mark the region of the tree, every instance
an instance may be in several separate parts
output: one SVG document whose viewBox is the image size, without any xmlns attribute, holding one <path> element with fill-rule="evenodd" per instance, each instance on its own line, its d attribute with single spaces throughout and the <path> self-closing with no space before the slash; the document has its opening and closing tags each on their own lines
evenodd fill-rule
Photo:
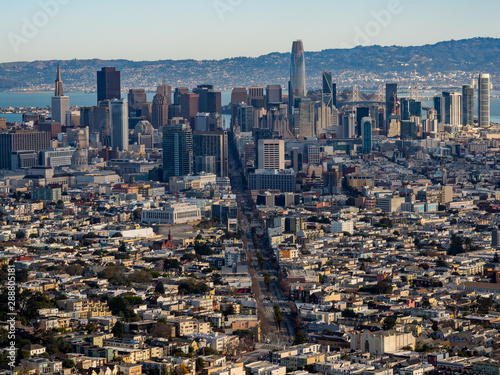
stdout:
<svg viewBox="0 0 500 375">
<path fill-rule="evenodd" d="M 62 364 L 63 368 L 71 368 L 75 367 L 75 363 L 72 359 L 66 358 L 67 359 L 63 359 Z"/>
<path fill-rule="evenodd" d="M 274 308 L 274 314 L 275 320 L 278 326 L 278 328 L 281 328 L 281 324 L 284 320 L 284 318 L 281 310 L 279 306 L 280 305 L 275 304 L 273 310 Z"/>
<path fill-rule="evenodd" d="M 460 254 L 465 252 L 463 239 L 455 234 L 452 234 L 451 238 L 450 239 L 450 246 L 448 250 L 448 254 L 451 255 L 455 255 Z"/>
<path fill-rule="evenodd" d="M 116 315 L 122 317 L 124 321 L 129 322 L 140 320 L 139 316 L 135 313 L 132 304 L 126 299 L 122 297 L 112 297 L 108 299 L 108 305 L 113 315 Z"/>
<path fill-rule="evenodd" d="M 436 266 L 439 267 L 447 267 L 447 264 L 444 258 L 440 257 L 439 257 L 436 263 Z"/>
<path fill-rule="evenodd" d="M 204 367 L 204 360 L 200 357 L 198 357 L 196 361 L 196 371 L 201 371 Z"/>
<path fill-rule="evenodd" d="M 356 318 L 357 316 L 357 314 L 351 309 L 347 309 L 347 308 L 342 311 L 342 316 L 348 318 Z"/>
<path fill-rule="evenodd" d="M 434 321 L 432 325 L 432 330 L 435 332 L 439 330 L 439 327 L 437 321 Z"/>
<path fill-rule="evenodd" d="M 270 288 L 270 284 L 272 283 L 272 280 L 269 273 L 265 272 L 264 275 L 264 282 L 266 285 L 268 292 Z"/>
<path fill-rule="evenodd" d="M 117 338 L 123 338 L 124 330 L 123 323 L 122 325 L 121 321 L 117 321 L 114 326 L 112 330 L 113 336 Z"/>
<path fill-rule="evenodd" d="M 96 322 L 91 322 L 87 324 L 87 334 L 92 334 L 96 332 L 97 332 L 98 326 Z"/>
<path fill-rule="evenodd" d="M 122 242 L 118 248 L 118 251 L 121 252 L 125 253 L 127 250 L 127 248 L 124 242 Z"/>
<path fill-rule="evenodd" d="M 157 323 L 153 325 L 149 332 L 149 334 L 153 337 L 167 337 L 171 336 L 172 332 L 172 329 L 166 323 L 165 319 L 159 319 Z"/>
<path fill-rule="evenodd" d="M 129 275 L 127 279 L 131 282 L 138 283 L 148 283 L 150 282 L 152 277 L 151 273 L 143 269 L 144 270 L 139 270 L 134 272 Z"/>
<path fill-rule="evenodd" d="M 26 236 L 25 232 L 19 231 L 17 232 L 16 233 L 16 239 L 24 239 Z"/>
<path fill-rule="evenodd" d="M 391 330 L 395 327 L 396 323 L 396 320 L 392 317 L 388 317 L 384 319 L 382 328 L 384 329 L 382 330 Z"/>
<path fill-rule="evenodd" d="M 112 238 L 116 238 L 123 237 L 122 233 L 121 232 L 117 232 L 115 233 L 110 237 Z"/>
<path fill-rule="evenodd" d="M 222 275 L 219 273 L 214 273 L 213 275 L 212 273 L 211 279 L 215 286 L 216 285 L 221 285 L 223 284 Z"/>
<path fill-rule="evenodd" d="M 305 333 L 303 330 L 299 329 L 300 330 L 297 330 L 294 341 L 294 345 L 298 345 L 303 344 L 307 341 L 307 338 Z"/>
<path fill-rule="evenodd" d="M 214 253 L 208 244 L 205 242 L 202 243 L 198 241 L 196 241 L 194 247 L 195 253 L 202 256 L 207 255 L 213 255 Z"/>
<path fill-rule="evenodd" d="M 494 262 L 492 263 L 500 263 L 500 258 L 498 252 L 495 252 L 494 256 L 492 261 Z"/>
<path fill-rule="evenodd" d="M 164 293 L 165 295 L 165 291 L 164 284 L 160 281 L 158 281 L 156 284 L 155 289 L 155 293 L 163 295 Z"/>
</svg>

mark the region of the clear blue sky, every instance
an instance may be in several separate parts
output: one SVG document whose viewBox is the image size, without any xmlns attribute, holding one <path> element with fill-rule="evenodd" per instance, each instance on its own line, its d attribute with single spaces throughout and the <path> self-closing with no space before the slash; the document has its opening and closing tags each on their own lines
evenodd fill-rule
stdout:
<svg viewBox="0 0 500 375">
<path fill-rule="evenodd" d="M 500 13 L 500 0 L 484 0 L 477 2 L 466 0 L 147 0 L 140 1 L 122 0 L 11 0 L 3 2 L 0 14 L 0 62 L 60 59 L 86 58 L 148 60 L 171 59 L 217 59 L 239 56 L 257 56 L 275 51 L 288 52 L 294 39 L 303 39 L 306 51 L 350 47 L 357 44 L 370 45 L 418 45 L 453 39 L 461 39 L 479 36 L 500 37 L 497 17 Z"/>
</svg>

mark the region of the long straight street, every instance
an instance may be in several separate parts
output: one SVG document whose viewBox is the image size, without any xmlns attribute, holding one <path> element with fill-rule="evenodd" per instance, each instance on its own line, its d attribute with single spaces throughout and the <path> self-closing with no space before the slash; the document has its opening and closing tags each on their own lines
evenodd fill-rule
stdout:
<svg viewBox="0 0 500 375">
<path fill-rule="evenodd" d="M 248 267 L 253 279 L 252 286 L 252 291 L 258 305 L 257 311 L 261 326 L 263 342 L 280 347 L 291 344 L 295 336 L 293 324 L 290 318 L 290 312 L 289 303 L 285 298 L 278 282 L 278 271 L 271 260 L 272 252 L 267 239 L 267 230 L 263 222 L 259 220 L 259 212 L 256 208 L 248 190 L 237 150 L 231 138 L 230 144 L 230 175 L 233 193 L 237 196 L 239 227 L 241 231 L 241 237 L 247 250 Z M 275 304 L 279 306 L 283 314 L 284 320 L 279 328 L 275 320 L 274 308 Z M 262 269 L 257 260 L 258 251 L 262 254 L 266 261 Z M 268 288 L 264 280 L 264 273 L 269 273 L 272 280 Z M 252 229 L 259 239 L 258 248 L 254 247 Z"/>
</svg>

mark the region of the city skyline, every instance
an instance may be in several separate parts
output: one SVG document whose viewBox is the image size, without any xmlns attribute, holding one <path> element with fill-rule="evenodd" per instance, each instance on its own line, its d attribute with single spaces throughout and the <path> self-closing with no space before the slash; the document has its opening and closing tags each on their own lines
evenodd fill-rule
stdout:
<svg viewBox="0 0 500 375">
<path fill-rule="evenodd" d="M 0 46 L 3 52 L 0 62 L 28 61 L 58 59 L 119 59 L 144 60 L 220 59 L 241 56 L 259 56 L 274 52 L 289 52 L 289 40 L 302 39 L 307 51 L 352 47 L 359 45 L 403 46 L 432 44 L 444 40 L 478 37 L 500 37 L 500 31 L 495 26 L 495 15 L 500 9 L 500 3 L 485 0 L 482 5 L 490 10 L 474 28 L 456 27 L 470 23 L 470 14 L 478 10 L 476 5 L 464 0 L 435 3 L 425 0 L 417 3 L 406 0 L 376 1 L 360 0 L 354 3 L 314 0 L 304 7 L 297 1 L 276 1 L 270 4 L 257 0 L 252 2 L 219 0 L 212 1 L 192 0 L 189 4 L 151 1 L 138 7 L 134 3 L 134 12 L 130 11 L 132 4 L 129 0 L 121 2 L 119 8 L 110 3 L 99 3 L 94 0 L 82 3 L 59 0 L 47 0 L 8 4 L 6 12 L 9 17 L 3 20 Z M 255 28 L 249 41 L 247 30 L 257 18 L 267 26 L 261 30 Z M 127 27 L 127 25 L 139 25 L 147 20 L 148 28 Z M 141 48 L 130 48 L 136 41 L 141 43 Z M 308 27 L 287 27 L 299 23 Z M 420 28 L 423 18 L 427 28 Z M 92 17 L 92 29 L 87 26 Z M 106 43 L 96 43 L 105 37 Z M 185 27 L 185 20 L 189 20 L 189 27 Z M 175 33 L 182 28 L 183 33 Z"/>
</svg>

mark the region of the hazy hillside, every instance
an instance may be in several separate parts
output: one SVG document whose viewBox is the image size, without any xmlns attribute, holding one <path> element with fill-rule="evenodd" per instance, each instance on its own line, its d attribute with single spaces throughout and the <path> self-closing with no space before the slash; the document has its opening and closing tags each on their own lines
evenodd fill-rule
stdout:
<svg viewBox="0 0 500 375">
<path fill-rule="evenodd" d="M 113 66 L 122 71 L 122 87 L 153 87 L 163 79 L 173 86 L 185 86 L 192 87 L 200 83 L 211 83 L 220 88 L 239 86 L 278 84 L 286 85 L 288 80 L 290 53 L 272 53 L 255 58 L 241 57 L 219 60 L 178 60 L 144 61 L 115 60 L 109 61 L 96 59 L 84 60 L 17 62 L 0 64 L 0 90 L 17 89 L 51 89 L 55 78 L 56 65 L 60 62 L 65 88 L 72 90 L 93 90 L 95 86 L 95 72 L 103 66 Z M 309 87 L 319 87 L 321 70 L 325 69 L 333 71 L 335 79 L 341 83 L 355 82 L 362 76 L 366 77 L 374 75 L 383 79 L 391 75 L 399 77 L 413 75 L 416 69 L 418 76 L 426 76 L 430 74 L 460 72 L 472 73 L 487 72 L 495 76 L 500 74 L 500 39 L 488 38 L 476 38 L 464 40 L 442 42 L 437 44 L 411 47 L 388 47 L 374 46 L 349 49 L 331 49 L 318 52 L 306 52 L 306 63 Z"/>
</svg>

